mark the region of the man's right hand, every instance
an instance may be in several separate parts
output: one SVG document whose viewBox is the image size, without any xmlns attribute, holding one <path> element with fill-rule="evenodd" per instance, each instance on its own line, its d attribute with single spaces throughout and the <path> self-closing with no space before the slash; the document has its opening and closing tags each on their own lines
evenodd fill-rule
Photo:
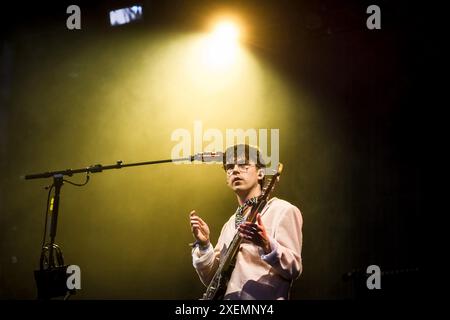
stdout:
<svg viewBox="0 0 450 320">
<path fill-rule="evenodd" d="M 195 210 L 194 210 L 190 212 L 190 218 L 191 230 L 195 239 L 197 240 L 202 247 L 204 247 L 208 246 L 210 242 L 209 238 L 210 232 L 208 225 L 197 215 L 196 214 Z"/>
</svg>

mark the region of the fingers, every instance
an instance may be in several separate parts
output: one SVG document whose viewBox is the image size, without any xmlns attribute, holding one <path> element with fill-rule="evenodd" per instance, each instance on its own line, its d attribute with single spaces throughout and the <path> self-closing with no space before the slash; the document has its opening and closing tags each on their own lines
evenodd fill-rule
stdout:
<svg viewBox="0 0 450 320">
<path fill-rule="evenodd" d="M 263 230 L 262 229 L 260 225 L 254 223 L 248 222 L 246 222 L 242 224 L 238 227 L 251 231 L 255 232 L 259 232 Z"/>
<path fill-rule="evenodd" d="M 260 227 L 258 225 L 254 224 L 250 224 L 252 223 L 248 224 L 242 224 L 238 227 L 241 229 L 253 232 L 257 232 L 260 231 Z"/>
<path fill-rule="evenodd" d="M 251 240 L 255 237 L 255 231 L 254 229 L 244 225 L 240 225 L 239 228 L 239 235 L 243 238 Z"/>
<path fill-rule="evenodd" d="M 195 210 L 192 210 L 189 215 L 189 216 L 191 220 L 196 219 L 196 220 L 200 219 L 201 221 L 201 218 L 197 215 Z"/>
<path fill-rule="evenodd" d="M 260 232 L 258 228 L 252 225 L 249 225 L 243 224 L 239 226 L 239 231 L 241 236 L 248 239 L 255 239 L 260 237 L 259 232 Z"/>
<path fill-rule="evenodd" d="M 190 221 L 191 225 L 195 224 L 199 226 L 199 227 L 203 227 L 206 226 L 206 223 L 201 219 L 197 217 L 198 218 L 191 218 Z"/>
<path fill-rule="evenodd" d="M 206 226 L 205 225 L 205 224 L 201 222 L 197 219 L 191 219 L 190 222 L 191 226 L 194 227 L 198 228 Z"/>
<path fill-rule="evenodd" d="M 245 234 L 241 232 L 239 234 L 241 238 L 248 239 L 248 240 L 252 240 L 253 238 L 254 237 Z"/>
<path fill-rule="evenodd" d="M 199 219 L 197 215 L 196 217 L 196 211 L 194 210 L 192 210 L 189 215 L 190 219 L 190 222 L 191 226 L 193 229 L 198 228 L 200 227 L 200 223 L 198 219 Z"/>
<path fill-rule="evenodd" d="M 240 228 L 239 233 L 239 235 L 240 237 L 250 241 L 251 242 L 257 245 L 260 245 L 262 239 L 259 233 L 256 233 L 251 231 L 241 230 Z"/>
<path fill-rule="evenodd" d="M 200 224 L 198 225 L 206 225 L 206 222 L 197 215 L 196 216 L 196 211 L 194 210 L 192 210 L 189 215 L 190 217 L 191 224 L 193 222 Z"/>
</svg>

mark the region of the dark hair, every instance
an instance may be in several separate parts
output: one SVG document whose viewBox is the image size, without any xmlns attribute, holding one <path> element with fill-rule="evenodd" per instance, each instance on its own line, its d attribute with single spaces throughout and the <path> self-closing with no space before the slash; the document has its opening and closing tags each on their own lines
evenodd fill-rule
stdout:
<svg viewBox="0 0 450 320">
<path fill-rule="evenodd" d="M 223 160 L 223 166 L 225 170 L 226 164 L 239 163 L 242 161 L 253 161 L 258 168 L 265 168 L 266 164 L 258 147 L 253 146 L 246 144 L 238 144 L 229 147 L 226 149 Z"/>
<path fill-rule="evenodd" d="M 245 144 L 237 144 L 227 148 L 224 155 L 223 160 L 223 167 L 226 171 L 226 164 L 235 164 L 247 162 L 251 161 L 255 163 L 256 167 L 259 169 L 266 167 L 266 163 L 263 158 L 262 154 L 258 147 Z M 263 188 L 264 180 L 263 178 L 260 182 L 261 187 Z"/>
</svg>

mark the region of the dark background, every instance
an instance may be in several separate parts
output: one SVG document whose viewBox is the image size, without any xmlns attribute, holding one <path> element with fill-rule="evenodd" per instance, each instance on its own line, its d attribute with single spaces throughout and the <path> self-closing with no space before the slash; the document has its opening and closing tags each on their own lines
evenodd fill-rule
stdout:
<svg viewBox="0 0 450 320">
<path fill-rule="evenodd" d="M 46 193 L 42 189 L 49 181 L 29 182 L 18 180 L 21 174 L 67 167 L 83 167 L 93 161 L 109 164 L 115 161 L 116 154 L 96 153 L 96 148 L 115 141 L 114 130 L 92 134 L 89 130 L 105 112 L 102 108 L 85 110 L 93 101 L 84 99 L 97 91 L 96 102 L 107 103 L 95 85 L 100 73 L 105 78 L 115 78 L 114 63 L 128 64 L 123 55 L 130 41 L 137 44 L 149 34 L 161 32 L 196 32 L 202 28 L 205 17 L 219 8 L 231 9 L 240 14 L 251 27 L 248 43 L 249 50 L 284 78 L 291 92 L 305 92 L 315 103 L 307 121 L 301 115 L 303 109 L 292 102 L 284 109 L 288 115 L 275 123 L 265 120 L 255 126 L 280 128 L 281 160 L 288 170 L 276 194 L 300 207 L 304 217 L 303 274 L 294 284 L 292 299 L 341 299 L 365 297 L 368 292 L 357 290 L 345 274 L 376 264 L 389 275 L 377 298 L 416 294 L 418 285 L 418 256 L 422 241 L 419 223 L 421 204 L 421 155 L 417 147 L 423 139 L 418 129 L 420 100 L 418 84 L 433 48 L 429 43 L 425 54 L 426 37 L 420 18 L 406 1 L 387 2 L 324 1 L 247 1 L 96 1 L 4 5 L 2 9 L 0 60 L 0 165 L 3 172 L 0 187 L 0 297 L 4 299 L 34 299 L 36 294 L 33 273 L 38 265 Z M 196 190 L 163 168 L 155 168 L 164 179 L 153 179 L 139 170 L 129 177 L 120 172 L 121 186 L 114 185 L 114 173 L 93 177 L 98 189 L 76 190 L 63 186 L 66 221 L 61 218 L 57 242 L 61 244 L 68 263 L 81 265 L 82 289 L 76 297 L 83 299 L 196 299 L 203 290 L 191 265 L 187 243 L 191 241 L 186 216 L 152 215 L 151 219 L 104 218 L 128 210 L 139 212 L 148 204 L 157 212 L 188 212 L 191 207 L 205 205 L 204 211 L 215 210 L 219 214 L 212 220 L 216 234 L 235 206 L 234 198 L 223 188 L 209 197 L 207 191 L 219 182 L 213 179 Z M 144 9 L 144 19 L 136 24 L 113 28 L 109 27 L 106 11 L 140 2 Z M 82 30 L 70 31 L 65 28 L 68 4 L 79 4 L 82 14 Z M 382 30 L 366 29 L 366 7 L 371 4 L 380 5 Z M 76 80 L 74 85 L 59 77 L 58 70 L 65 71 L 68 66 L 80 69 L 85 78 Z M 166 152 L 130 156 L 129 162 L 169 157 Z M 186 189 L 177 189 L 168 197 L 160 196 L 181 182 Z M 105 205 L 118 208 L 118 212 L 100 212 Z M 89 116 L 89 125 L 72 123 Z M 170 145 L 169 136 L 162 133 L 157 137 Z M 190 168 L 190 183 L 200 172 Z M 127 155 L 118 147 L 117 157 Z M 143 189 L 146 195 L 132 197 Z M 226 128 L 240 127 L 228 122 Z M 149 200 L 154 193 L 159 199 Z"/>
</svg>

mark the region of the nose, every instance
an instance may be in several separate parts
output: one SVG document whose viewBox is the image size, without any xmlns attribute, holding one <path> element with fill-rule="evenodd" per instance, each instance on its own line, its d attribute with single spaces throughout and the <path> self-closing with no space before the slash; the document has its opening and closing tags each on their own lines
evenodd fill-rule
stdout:
<svg viewBox="0 0 450 320">
<path fill-rule="evenodd" d="M 233 174 L 235 172 L 239 172 L 238 167 L 238 165 L 236 164 L 234 164 L 233 169 Z"/>
<path fill-rule="evenodd" d="M 235 163 L 230 174 L 228 175 L 231 176 L 237 174 L 240 172 L 239 169 L 238 165 L 236 164 Z"/>
</svg>

